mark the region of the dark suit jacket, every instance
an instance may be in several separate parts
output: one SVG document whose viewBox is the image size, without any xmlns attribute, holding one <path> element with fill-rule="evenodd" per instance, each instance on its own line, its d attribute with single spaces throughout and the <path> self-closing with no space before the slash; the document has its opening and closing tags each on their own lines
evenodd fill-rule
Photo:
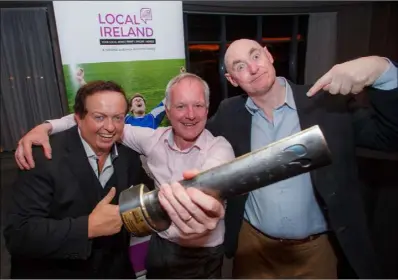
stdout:
<svg viewBox="0 0 398 280">
<path fill-rule="evenodd" d="M 360 192 L 360 184 L 357 174 L 357 168 L 355 150 L 356 145 L 369 148 L 385 150 L 398 147 L 398 91 L 378 91 L 369 89 L 368 94 L 375 109 L 373 113 L 365 112 L 358 110 L 354 113 L 350 111 L 348 97 L 339 95 L 335 96 L 322 92 L 310 99 L 305 95 L 310 87 L 291 84 L 302 130 L 314 125 L 319 125 L 324 134 L 332 154 L 333 164 L 311 172 L 312 182 L 331 229 L 334 231 L 347 259 L 360 278 L 380 277 L 376 263 L 376 259 L 365 217 L 364 207 Z M 252 117 L 245 107 L 247 96 L 243 95 L 224 100 L 220 105 L 218 111 L 208 123 L 207 128 L 216 136 L 222 135 L 230 142 L 237 157 L 251 151 L 251 125 Z M 232 257 L 236 251 L 239 233 L 242 222 L 247 195 L 232 198 L 228 201 L 225 220 L 226 224 L 225 243 L 227 257 Z"/>
<path fill-rule="evenodd" d="M 119 193 L 130 186 L 148 181 L 141 166 L 141 162 L 137 153 L 117 143 L 118 157 L 113 161 L 114 173 L 105 188 L 101 186 L 89 163 L 76 126 L 68 130 L 55 135 L 50 138 L 50 143 L 52 147 L 52 160 L 48 160 L 44 157 L 41 146 L 34 148 L 35 168 L 29 171 L 21 171 L 11 194 L 6 218 L 4 234 L 7 247 L 11 255 L 11 278 L 136 278 L 128 258 L 129 234 L 124 228 L 117 235 L 88 239 L 88 216 L 97 204 L 109 191 L 111 186 L 116 186 L 117 193 L 112 203 L 117 204 Z"/>
</svg>

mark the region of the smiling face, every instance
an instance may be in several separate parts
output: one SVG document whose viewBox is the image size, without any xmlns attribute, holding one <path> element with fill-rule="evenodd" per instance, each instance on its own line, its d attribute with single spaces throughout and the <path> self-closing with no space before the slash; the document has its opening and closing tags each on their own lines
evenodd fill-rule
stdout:
<svg viewBox="0 0 398 280">
<path fill-rule="evenodd" d="M 87 114 L 80 118 L 79 114 L 75 114 L 77 123 L 83 138 L 90 146 L 97 155 L 104 153 L 109 153 L 114 143 L 119 140 L 123 132 L 124 124 L 124 118 L 127 107 L 126 99 L 120 92 L 108 91 L 101 91 L 86 97 L 85 104 Z"/>
<path fill-rule="evenodd" d="M 227 72 L 225 75 L 228 81 L 235 87 L 240 86 L 249 96 L 253 96 L 265 93 L 271 88 L 275 81 L 276 77 L 275 69 L 273 65 L 274 60 L 272 56 L 268 51 L 266 47 L 263 47 L 255 41 L 251 40 L 243 39 L 242 40 L 238 40 L 232 43 L 228 49 L 225 56 L 225 62 L 228 74 Z"/>
<path fill-rule="evenodd" d="M 173 128 L 174 136 L 174 141 L 180 149 L 185 149 L 193 145 L 204 129 L 207 119 L 208 109 L 206 105 L 205 92 L 202 82 L 195 78 L 190 77 L 186 77 L 175 84 L 171 87 L 170 96 L 166 109 L 167 116 Z"/>
<path fill-rule="evenodd" d="M 136 96 L 138 97 L 133 98 L 131 102 L 131 106 L 130 110 L 134 115 L 134 113 L 139 114 L 144 114 L 146 110 L 146 105 L 144 100 L 142 97 Z"/>
</svg>

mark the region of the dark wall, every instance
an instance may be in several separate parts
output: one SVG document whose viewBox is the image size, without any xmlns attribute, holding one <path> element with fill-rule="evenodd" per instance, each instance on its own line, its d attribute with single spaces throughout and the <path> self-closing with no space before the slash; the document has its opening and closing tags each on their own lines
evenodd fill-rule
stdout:
<svg viewBox="0 0 398 280">
<path fill-rule="evenodd" d="M 184 11 L 199 12 L 226 13 L 251 14 L 260 14 L 283 13 L 298 13 L 321 12 L 336 11 L 345 7 L 355 5 L 359 2 L 349 1 L 333 1 L 329 2 L 323 1 L 296 1 L 298 2 L 290 1 L 183 1 L 183 5 Z"/>
<path fill-rule="evenodd" d="M 393 60 L 398 61 L 398 2 L 360 2 L 360 3 L 348 6 L 342 7 L 338 14 L 337 39 L 337 64 L 361 56 L 374 55 L 386 56 Z"/>
<path fill-rule="evenodd" d="M 336 58 L 336 63 L 339 63 L 359 57 L 369 55 L 369 46 L 372 16 L 372 2 L 362 2 L 351 6 L 344 7 L 337 13 L 337 35 Z"/>
<path fill-rule="evenodd" d="M 370 42 L 369 46 L 371 54 L 374 54 L 388 57 L 398 62 L 398 2 L 375 2 L 372 6 L 372 21 L 370 38 Z"/>
</svg>

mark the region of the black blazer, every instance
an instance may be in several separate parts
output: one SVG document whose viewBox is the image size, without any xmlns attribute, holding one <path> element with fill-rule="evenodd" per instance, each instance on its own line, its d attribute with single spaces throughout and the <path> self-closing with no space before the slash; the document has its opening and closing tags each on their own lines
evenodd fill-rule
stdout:
<svg viewBox="0 0 398 280">
<path fill-rule="evenodd" d="M 129 187 L 149 180 L 141 166 L 141 162 L 137 153 L 117 143 L 118 157 L 113 161 L 114 173 L 105 188 L 101 186 L 89 163 L 76 126 L 49 138 L 52 149 L 52 160 L 46 160 L 41 147 L 34 147 L 34 154 L 36 167 L 28 171 L 21 171 L 14 187 L 11 192 L 5 224 L 4 234 L 7 247 L 11 255 L 11 278 L 136 278 L 128 258 L 128 252 L 130 236 L 124 228 L 117 235 L 88 239 L 88 216 L 97 204 L 109 191 L 111 186 L 116 186 L 117 193 L 112 203 L 117 204 L 119 193 Z"/>
<path fill-rule="evenodd" d="M 344 253 L 352 267 L 360 278 L 367 278 L 380 277 L 374 250 L 371 241 L 360 191 L 360 184 L 357 174 L 357 167 L 355 151 L 355 146 L 359 146 L 382 150 L 398 149 L 398 90 L 388 91 L 366 90 L 371 102 L 376 111 L 372 112 L 360 110 L 351 111 L 347 96 L 338 95 L 336 96 L 323 92 L 311 98 L 306 97 L 309 86 L 301 86 L 290 83 L 293 93 L 302 130 L 314 125 L 319 125 L 324 134 L 332 154 L 333 164 L 311 172 L 311 179 L 320 203 L 331 228 L 335 233 Z M 224 136 L 231 144 L 237 157 L 251 151 L 251 125 L 252 117 L 245 107 L 247 96 L 242 95 L 224 100 L 220 105 L 218 110 L 206 127 L 216 136 Z M 226 225 L 225 240 L 226 255 L 231 258 L 236 251 L 247 195 L 232 198 L 228 201 L 225 220 Z"/>
</svg>

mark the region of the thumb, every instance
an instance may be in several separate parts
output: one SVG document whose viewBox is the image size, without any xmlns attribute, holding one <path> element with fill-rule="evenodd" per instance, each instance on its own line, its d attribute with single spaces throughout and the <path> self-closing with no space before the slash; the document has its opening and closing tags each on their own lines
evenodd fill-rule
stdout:
<svg viewBox="0 0 398 280">
<path fill-rule="evenodd" d="M 108 193 L 98 204 L 110 204 L 113 199 L 114 198 L 116 194 L 116 190 L 115 187 L 112 187 Z"/>
<path fill-rule="evenodd" d="M 44 142 L 43 143 L 43 148 L 45 155 L 48 159 L 51 159 L 52 157 L 52 149 L 50 145 L 48 140 Z"/>
<path fill-rule="evenodd" d="M 185 180 L 189 180 L 193 178 L 199 174 L 201 172 L 197 169 L 191 169 L 193 170 L 188 170 L 183 172 L 183 176 Z"/>
</svg>

